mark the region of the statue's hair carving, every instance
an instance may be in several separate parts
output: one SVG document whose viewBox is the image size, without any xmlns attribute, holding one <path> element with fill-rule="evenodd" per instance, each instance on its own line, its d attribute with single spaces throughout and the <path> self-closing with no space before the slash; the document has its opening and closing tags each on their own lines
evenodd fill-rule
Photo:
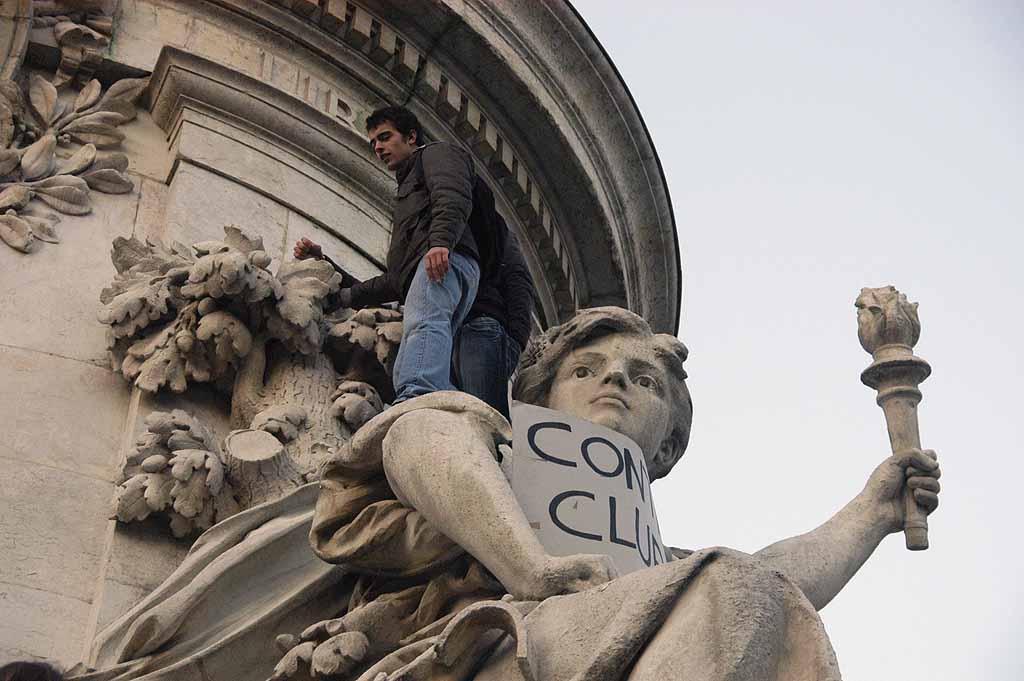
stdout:
<svg viewBox="0 0 1024 681">
<path fill-rule="evenodd" d="M 668 392 L 671 406 L 672 420 L 670 432 L 655 457 L 650 474 L 652 479 L 664 477 L 682 456 L 688 443 L 692 416 L 692 403 L 685 381 L 687 374 L 682 366 L 688 355 L 687 347 L 674 336 L 653 333 L 646 320 L 632 312 L 618 307 L 596 307 L 582 310 L 566 323 L 553 327 L 532 341 L 521 357 L 513 387 L 513 397 L 519 401 L 540 406 L 547 406 L 552 385 L 563 360 L 573 351 L 610 334 L 624 334 L 640 338 L 650 343 L 658 357 L 675 380 L 671 381 Z"/>
</svg>

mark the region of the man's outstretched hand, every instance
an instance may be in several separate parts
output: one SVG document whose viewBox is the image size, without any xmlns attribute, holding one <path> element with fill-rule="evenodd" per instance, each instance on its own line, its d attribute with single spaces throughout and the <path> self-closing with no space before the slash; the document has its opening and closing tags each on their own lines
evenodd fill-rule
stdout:
<svg viewBox="0 0 1024 681">
<path fill-rule="evenodd" d="M 446 274 L 449 268 L 449 249 L 444 247 L 433 247 L 429 249 L 424 257 L 426 272 L 429 280 L 436 283 L 442 281 Z"/>
<path fill-rule="evenodd" d="M 293 250 L 293 254 L 296 259 L 301 260 L 310 258 L 321 259 L 323 256 L 321 246 L 311 241 L 310 239 L 303 237 L 296 242 Z"/>
</svg>

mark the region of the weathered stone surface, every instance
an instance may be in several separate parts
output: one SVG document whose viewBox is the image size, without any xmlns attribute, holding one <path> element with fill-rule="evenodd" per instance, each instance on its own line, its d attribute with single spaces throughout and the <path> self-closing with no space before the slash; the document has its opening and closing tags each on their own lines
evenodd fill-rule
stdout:
<svg viewBox="0 0 1024 681">
<path fill-rule="evenodd" d="M 189 549 L 191 543 L 173 540 L 167 531 L 165 523 L 156 520 L 130 525 L 118 525 L 111 548 L 106 577 L 116 583 L 149 591 L 159 585 L 177 566 L 183 560 Z"/>
<path fill-rule="evenodd" d="M 157 180 L 162 182 L 166 180 L 171 168 L 172 157 L 169 151 L 165 134 L 156 124 L 148 112 L 142 110 L 135 119 L 123 125 L 121 129 L 126 135 L 121 148 L 128 158 L 128 170 L 136 175 Z M 139 191 L 138 183 L 135 191 Z"/>
<path fill-rule="evenodd" d="M 225 225 L 236 225 L 262 237 L 268 253 L 272 258 L 280 259 L 284 252 L 287 217 L 287 209 L 268 197 L 253 191 L 222 176 L 189 163 L 181 162 L 171 182 L 167 200 L 165 226 L 158 238 L 168 241 L 178 241 L 187 244 L 223 238 Z"/>
<path fill-rule="evenodd" d="M 42 659 L 65 666 L 69 666 L 79 660 L 85 643 L 85 626 L 91 606 L 85 602 L 43 590 L 33 589 L 0 581 L 0 609 L 4 615 L 0 619 L 0 659 L 5 661 L 19 659 Z"/>
<path fill-rule="evenodd" d="M 288 217 L 288 229 L 286 243 L 285 261 L 294 260 L 291 247 L 300 238 L 307 237 L 322 246 L 322 251 L 358 279 L 365 280 L 382 273 L 381 269 L 363 254 L 357 251 L 350 245 L 337 236 L 317 225 L 303 215 L 290 211 Z M 348 233 L 343 224 L 335 228 L 344 233 Z"/>
<path fill-rule="evenodd" d="M 350 240 L 379 261 L 383 261 L 390 227 L 385 216 L 378 210 L 344 188 L 337 180 L 302 158 L 286 153 L 280 148 L 254 137 L 249 133 L 219 121 L 191 114 L 182 124 L 176 142 L 176 154 L 191 163 L 214 170 L 226 178 L 256 190 L 293 210 L 300 207 L 304 213 L 346 235 Z M 271 242 L 265 238 L 268 249 Z"/>
<path fill-rule="evenodd" d="M 5 2 L 0 9 L 0 52 L 0 77 L 11 78 L 20 66 L 27 48 L 31 29 L 31 0 L 16 0 L 12 2 Z"/>
<path fill-rule="evenodd" d="M 26 255 L 5 247 L 0 248 L 0 307 L 3 311 L 3 322 L 0 326 L 0 345 L 27 348 L 104 365 L 106 361 L 104 330 L 95 320 L 99 307 L 97 293 L 109 280 L 113 272 L 107 245 L 117 236 L 130 236 L 135 219 L 138 194 L 109 195 L 92 192 L 93 212 L 84 216 L 62 216 L 55 229 L 63 241 L 37 253 Z M 38 211 L 44 216 L 50 211 Z"/>
<path fill-rule="evenodd" d="M 128 404 L 128 395 L 122 379 L 108 369 L 44 353 L 0 346 L 0 433 L 0 458 L 49 470 L 59 471 L 100 481 L 112 482 L 116 473 L 117 453 Z M 108 510 L 104 508 L 91 510 L 106 518 Z"/>
<path fill-rule="evenodd" d="M 260 61 L 260 51 L 257 44 L 242 39 L 226 25 L 217 26 L 207 20 L 197 19 L 196 14 L 184 6 L 150 0 L 122 0 L 116 38 L 111 47 L 111 59 L 143 70 L 152 70 L 162 45 L 172 45 L 217 57 L 237 68 L 256 74 Z"/>
<path fill-rule="evenodd" d="M 0 505 L 4 510 L 0 523 L 0 548 L 6 565 L 2 579 L 8 583 L 57 594 L 85 602 L 91 601 L 104 547 L 104 537 L 113 486 L 110 482 L 38 464 L 4 459 L 4 482 L 0 488 Z M 68 523 L 73 522 L 74 528 L 71 532 Z"/>
<path fill-rule="evenodd" d="M 167 200 L 169 188 L 164 182 L 151 179 L 147 177 L 138 176 L 138 185 L 139 199 L 133 228 L 132 235 L 142 240 L 149 238 L 158 238 L 164 228 Z"/>
<path fill-rule="evenodd" d="M 100 631 L 107 625 L 119 617 L 144 598 L 151 591 L 153 587 L 142 587 L 123 584 L 112 579 L 105 579 L 97 595 L 97 606 L 92 609 L 96 611 L 95 631 Z"/>
</svg>

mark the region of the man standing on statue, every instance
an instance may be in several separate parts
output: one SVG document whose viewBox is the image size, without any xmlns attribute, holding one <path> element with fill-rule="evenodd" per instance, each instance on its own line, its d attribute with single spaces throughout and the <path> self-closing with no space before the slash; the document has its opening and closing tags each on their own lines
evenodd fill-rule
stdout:
<svg viewBox="0 0 1024 681">
<path fill-rule="evenodd" d="M 414 114 L 402 107 L 386 107 L 375 111 L 366 119 L 366 132 L 375 155 L 394 173 L 398 185 L 393 216 L 391 239 L 383 274 L 339 291 L 339 301 L 343 307 L 364 307 L 398 300 L 404 304 L 403 336 L 393 372 L 397 403 L 438 390 L 453 390 L 450 371 L 454 335 L 465 320 L 476 297 L 481 274 L 479 249 L 468 223 L 473 206 L 474 168 L 470 155 L 458 146 L 440 141 L 420 146 L 420 123 Z M 295 258 L 323 257 L 319 246 L 304 238 L 295 243 Z"/>
</svg>

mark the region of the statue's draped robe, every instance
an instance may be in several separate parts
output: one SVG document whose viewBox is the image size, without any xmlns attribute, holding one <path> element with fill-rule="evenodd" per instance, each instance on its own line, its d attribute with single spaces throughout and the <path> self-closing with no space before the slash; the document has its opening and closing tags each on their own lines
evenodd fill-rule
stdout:
<svg viewBox="0 0 1024 681">
<path fill-rule="evenodd" d="M 464 660 L 450 669 L 438 667 L 432 647 L 456 614 L 503 597 L 504 590 L 482 565 L 395 498 L 381 464 L 390 426 L 409 411 L 435 408 L 460 415 L 467 437 L 485 437 L 492 446 L 510 438 L 508 424 L 495 412 L 470 396 L 447 393 L 420 397 L 387 410 L 364 426 L 324 469 L 314 512 L 315 485 L 304 487 L 284 499 L 249 510 L 210 529 L 199 540 L 181 567 L 152 595 L 102 633 L 95 647 L 99 671 L 81 678 L 99 681 L 138 679 L 167 681 L 197 678 L 256 681 L 271 675 L 274 635 L 297 632 L 322 619 L 344 617 L 335 631 L 362 632 L 370 644 L 365 656 L 336 678 L 372 681 L 381 673 L 417 668 L 419 679 L 519 681 L 514 642 L 480 630 L 479 644 L 464 653 L 484 663 Z M 793 583 L 755 558 L 725 549 L 708 549 L 694 553 L 677 552 L 677 560 L 633 573 L 586 592 L 514 605 L 524 615 L 518 637 L 529 639 L 535 678 L 549 681 L 616 680 L 644 671 L 650 678 L 689 678 L 764 681 L 771 679 L 830 681 L 840 679 L 833 652 L 815 610 Z M 307 530 L 318 560 L 296 539 Z M 234 657 L 234 673 L 221 663 Z"/>
<path fill-rule="evenodd" d="M 125 681 L 137 679 L 168 681 L 266 679 L 281 655 L 274 644 L 276 634 L 299 630 L 318 620 L 335 616 L 346 605 L 350 578 L 341 568 L 321 562 L 309 549 L 308 534 L 319 485 L 312 482 L 283 498 L 254 507 L 222 521 L 199 537 L 180 566 L 152 593 L 97 635 L 93 644 L 91 666 L 99 671 L 70 677 L 91 681 Z"/>
</svg>

